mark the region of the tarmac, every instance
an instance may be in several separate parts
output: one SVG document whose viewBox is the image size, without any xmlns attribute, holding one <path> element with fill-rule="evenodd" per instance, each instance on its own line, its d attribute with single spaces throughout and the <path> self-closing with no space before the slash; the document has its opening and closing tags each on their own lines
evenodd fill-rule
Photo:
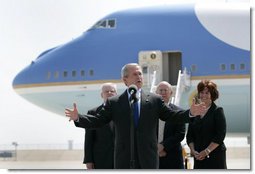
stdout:
<svg viewBox="0 0 255 174">
<path fill-rule="evenodd" d="M 81 158 L 77 160 L 58 160 L 60 161 L 54 160 L 44 160 L 36 161 L 32 160 L 26 161 L 22 161 L 10 159 L 2 160 L 0 162 L 0 169 L 8 169 L 35 170 L 47 169 L 52 170 L 57 170 L 55 169 L 64 170 L 81 170 L 86 169 L 85 165 L 83 164 L 82 163 L 82 158 Z M 235 170 L 250 170 L 251 168 L 251 161 L 250 156 L 251 155 L 247 156 L 247 149 L 241 149 L 240 153 L 246 154 L 245 156 L 239 157 L 237 158 L 232 156 L 232 157 L 227 158 L 227 165 L 228 169 Z M 188 170 L 192 170 L 193 163 L 193 159 L 189 157 L 189 168 L 191 169 L 185 169 Z"/>
<path fill-rule="evenodd" d="M 86 169 L 85 165 L 80 161 L 28 161 L 1 161 L 0 164 L 0 168 L 3 169 L 7 169 L 26 170 L 74 170 L 81 170 Z M 251 168 L 250 159 L 240 158 L 238 159 L 228 159 L 227 162 L 228 169 L 235 170 L 250 170 Z M 183 169 L 186 170 L 193 170 L 191 169 Z"/>
<path fill-rule="evenodd" d="M 0 169 L 10 169 L 7 171 L 30 170 L 80 170 L 82 171 L 86 169 L 85 165 L 82 164 L 83 158 L 83 153 L 84 153 L 82 149 L 74 150 L 58 150 L 54 149 L 48 150 L 37 149 L 37 150 L 17 150 L 17 156 L 12 158 L 0 158 Z M 251 159 L 251 149 L 249 144 L 246 139 L 240 139 L 233 138 L 233 140 L 229 139 L 225 143 L 227 147 L 227 164 L 228 170 L 235 171 L 251 171 L 252 166 Z M 188 156 L 188 168 L 183 171 L 192 170 L 193 166 L 193 158 Z"/>
</svg>

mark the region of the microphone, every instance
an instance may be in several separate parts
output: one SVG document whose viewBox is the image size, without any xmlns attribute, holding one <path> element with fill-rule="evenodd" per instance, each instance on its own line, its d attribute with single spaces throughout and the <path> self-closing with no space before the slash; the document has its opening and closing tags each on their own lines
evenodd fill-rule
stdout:
<svg viewBox="0 0 255 174">
<path fill-rule="evenodd" d="M 132 102 L 136 102 L 137 101 L 136 94 L 136 93 L 138 89 L 136 85 L 133 84 L 129 86 L 128 91 L 130 95 L 130 101 Z"/>
<path fill-rule="evenodd" d="M 131 96 L 136 94 L 137 90 L 138 89 L 136 85 L 133 84 L 129 86 L 128 91 Z"/>
</svg>

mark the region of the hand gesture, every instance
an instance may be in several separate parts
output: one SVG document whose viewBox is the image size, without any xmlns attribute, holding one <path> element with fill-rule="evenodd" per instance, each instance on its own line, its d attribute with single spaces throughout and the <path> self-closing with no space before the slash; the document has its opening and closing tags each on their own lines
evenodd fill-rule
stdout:
<svg viewBox="0 0 255 174">
<path fill-rule="evenodd" d="M 78 118 L 78 111 L 76 105 L 76 103 L 73 104 L 73 109 L 70 109 L 66 108 L 65 110 L 65 114 L 68 118 L 69 116 L 69 121 L 74 120 L 72 121 L 76 121 Z"/>
<path fill-rule="evenodd" d="M 195 102 L 195 98 L 193 98 L 192 103 L 190 110 L 190 112 L 192 116 L 204 115 L 206 111 L 206 108 L 205 103 L 201 102 L 203 103 L 196 104 Z"/>
</svg>

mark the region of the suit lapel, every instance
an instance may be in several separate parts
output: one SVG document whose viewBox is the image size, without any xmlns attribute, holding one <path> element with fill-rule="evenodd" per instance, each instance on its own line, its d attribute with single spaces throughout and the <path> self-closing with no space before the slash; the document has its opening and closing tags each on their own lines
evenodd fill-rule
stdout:
<svg viewBox="0 0 255 174">
<path fill-rule="evenodd" d="M 101 105 L 96 109 L 96 113 L 99 113 L 102 109 L 103 108 L 103 104 Z"/>
<path fill-rule="evenodd" d="M 149 102 L 149 97 L 150 95 L 143 92 L 143 89 L 141 92 L 141 96 L 140 111 L 140 115 L 138 123 L 138 127 L 139 125 L 139 123 L 141 119 L 145 119 L 143 117 L 147 116 L 146 115 L 146 109 L 144 109 L 148 106 L 146 106 Z"/>
<path fill-rule="evenodd" d="M 120 108 L 122 109 L 123 113 L 128 113 L 126 114 L 130 115 L 130 108 L 128 100 L 128 95 L 126 90 L 125 92 L 121 94 L 119 98 Z"/>
<path fill-rule="evenodd" d="M 141 94 L 140 109 L 140 113 L 138 122 L 138 126 L 139 128 L 139 124 L 142 118 L 143 119 L 147 119 L 142 117 L 145 117 L 147 115 L 146 110 L 147 110 L 146 107 L 148 107 L 150 94 L 143 92 L 143 90 L 141 90 Z M 123 113 L 129 117 L 130 115 L 130 108 L 128 100 L 128 95 L 126 90 L 125 92 L 121 94 L 119 98 L 120 108 L 122 109 Z"/>
</svg>

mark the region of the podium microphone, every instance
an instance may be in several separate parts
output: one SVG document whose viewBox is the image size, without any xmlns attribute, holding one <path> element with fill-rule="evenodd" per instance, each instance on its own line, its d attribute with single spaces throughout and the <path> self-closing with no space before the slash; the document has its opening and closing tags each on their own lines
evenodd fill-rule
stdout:
<svg viewBox="0 0 255 174">
<path fill-rule="evenodd" d="M 138 89 L 136 85 L 133 84 L 129 86 L 128 91 L 130 95 L 130 100 L 132 103 L 137 101 L 136 94 L 136 93 Z"/>
<path fill-rule="evenodd" d="M 136 85 L 133 84 L 129 86 L 128 91 L 131 96 L 136 94 L 136 93 L 138 89 Z"/>
<path fill-rule="evenodd" d="M 138 114 L 135 114 L 135 110 L 138 109 L 135 105 L 135 103 L 137 107 L 138 106 L 138 102 L 137 104 L 138 98 L 137 100 L 136 94 L 138 89 L 136 85 L 133 84 L 128 87 L 128 91 L 130 95 L 129 101 L 131 113 L 130 111 L 130 169 L 135 169 L 135 143 L 134 139 L 135 135 L 135 119 L 134 117 Z"/>
</svg>

